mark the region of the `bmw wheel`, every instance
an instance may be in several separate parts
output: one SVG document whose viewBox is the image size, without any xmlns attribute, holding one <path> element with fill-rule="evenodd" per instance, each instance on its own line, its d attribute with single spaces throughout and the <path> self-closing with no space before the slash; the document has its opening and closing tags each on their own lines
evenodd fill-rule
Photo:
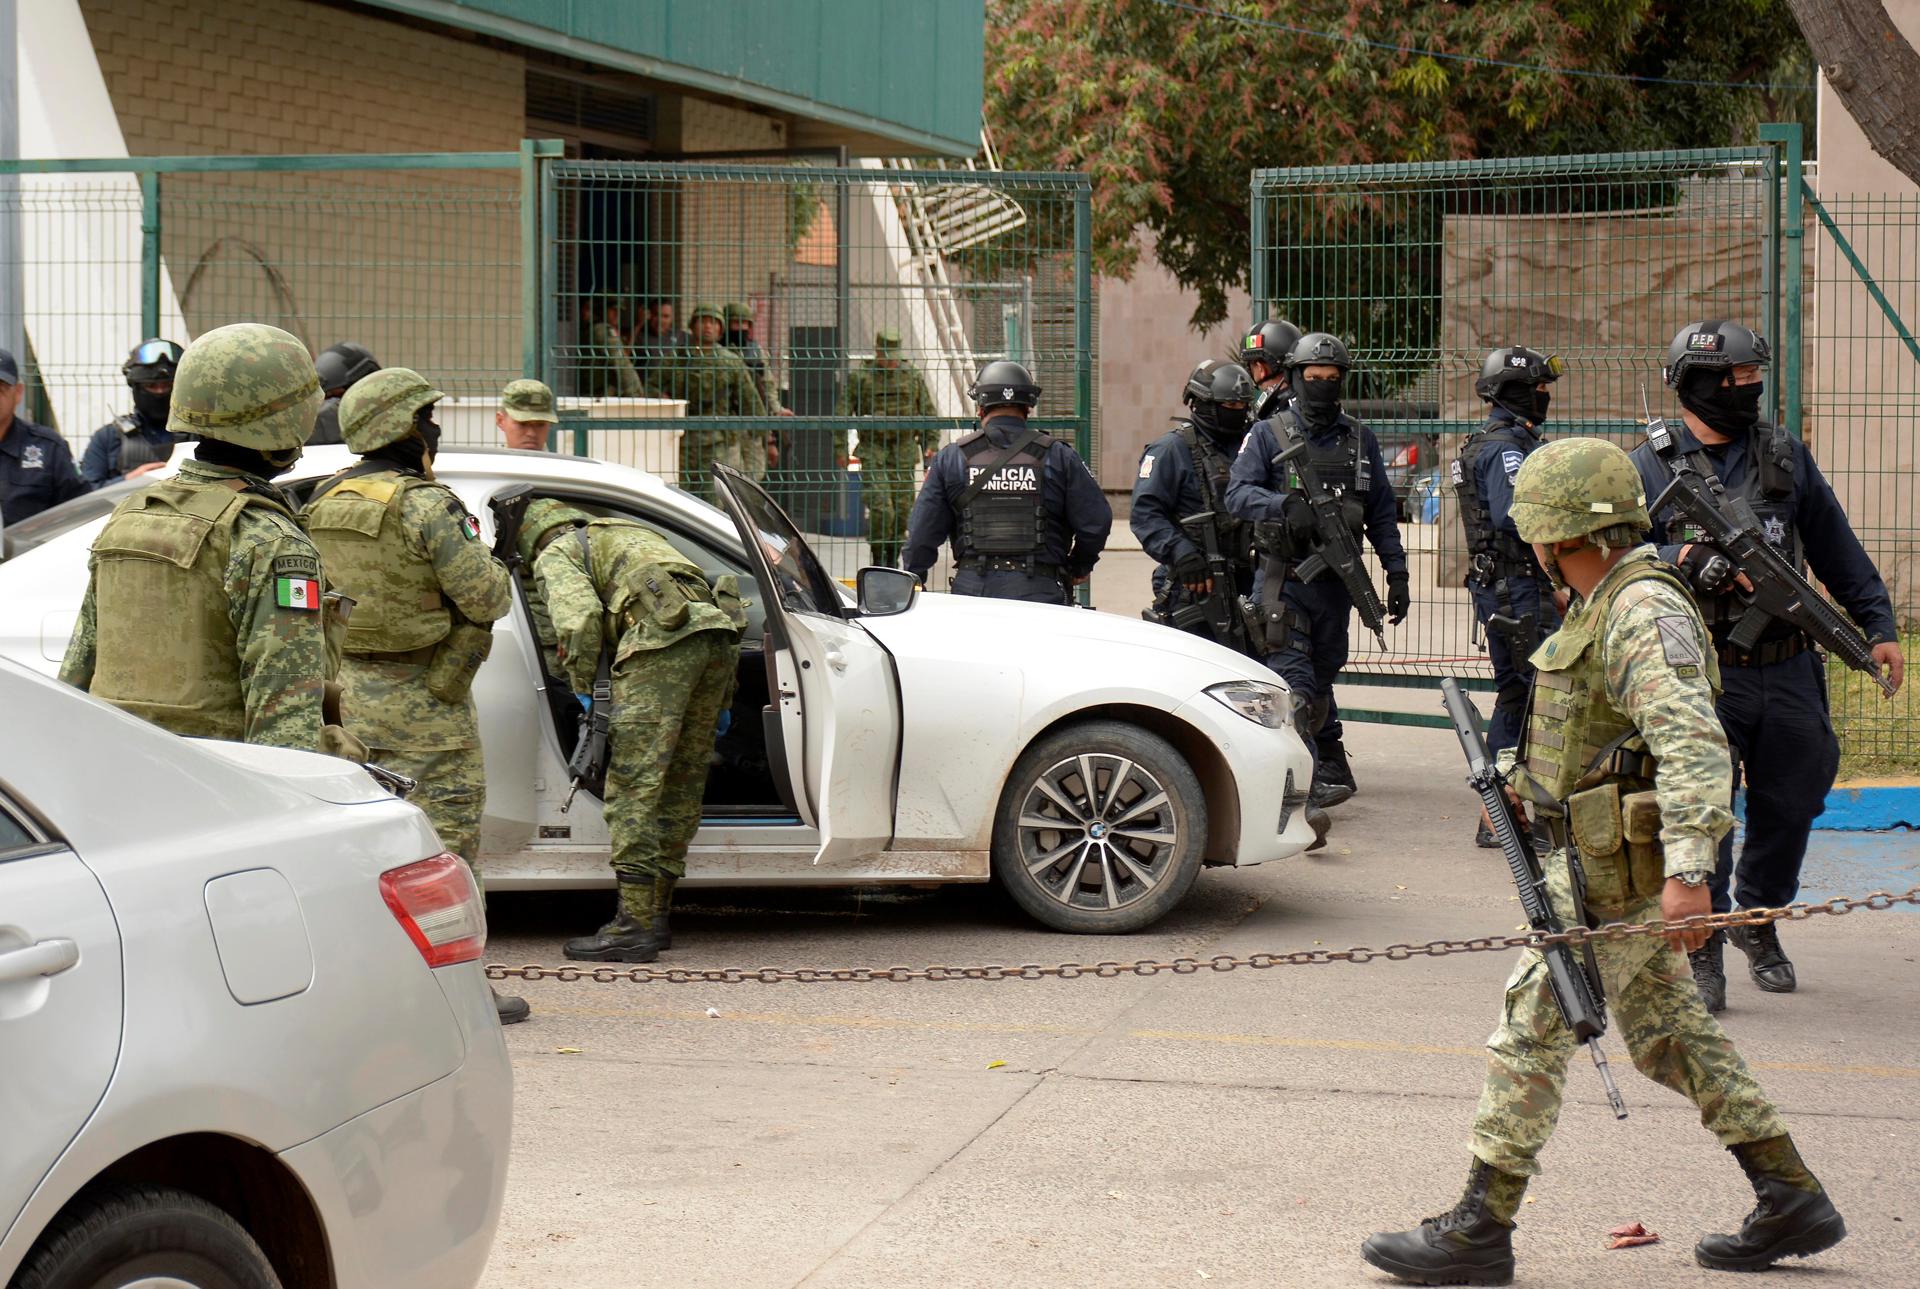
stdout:
<svg viewBox="0 0 1920 1289">
<path fill-rule="evenodd" d="M 1139 930 L 1160 919 L 1184 898 L 1201 869 L 1208 828 L 1205 800 L 1197 776 L 1175 748 L 1154 733 L 1117 721 L 1096 721 L 1064 728 L 1038 741 L 1019 758 L 1002 793 L 994 830 L 992 871 L 1023 910 L 1051 928 L 1078 933 L 1124 933 Z"/>
</svg>

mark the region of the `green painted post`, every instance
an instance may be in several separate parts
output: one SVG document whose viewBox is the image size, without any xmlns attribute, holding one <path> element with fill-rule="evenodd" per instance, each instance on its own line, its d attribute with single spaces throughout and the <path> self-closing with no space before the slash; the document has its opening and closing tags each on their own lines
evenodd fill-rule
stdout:
<svg viewBox="0 0 1920 1289">
<path fill-rule="evenodd" d="M 540 198 L 537 141 L 523 138 L 520 145 L 520 204 L 523 350 L 522 354 L 523 376 L 533 379 L 539 379 L 544 348 L 542 333 L 542 296 L 539 206 Z"/>
<path fill-rule="evenodd" d="M 1091 187 L 1083 181 L 1075 190 L 1074 206 L 1075 358 L 1076 384 L 1075 395 L 1076 449 L 1091 470 L 1093 395 L 1093 292 L 1091 266 Z M 1090 581 L 1078 587 L 1078 603 L 1090 604 Z"/>
<path fill-rule="evenodd" d="M 1781 329 L 1775 337 L 1781 348 L 1776 368 L 1780 373 L 1780 392 L 1783 405 L 1783 425 L 1794 438 L 1802 437 L 1803 324 L 1804 284 L 1803 127 L 1797 123 L 1762 125 L 1761 139 L 1779 142 L 1783 147 L 1785 198 L 1784 226 L 1780 230 L 1782 301 Z"/>
<path fill-rule="evenodd" d="M 1782 252 L 1781 224 L 1782 185 L 1781 142 L 1771 125 L 1762 125 L 1760 131 L 1761 142 L 1768 145 L 1766 179 L 1766 206 L 1762 271 L 1763 315 L 1761 329 L 1771 341 L 1777 343 L 1780 338 L 1780 291 Z M 1764 408 L 1774 423 L 1779 424 L 1780 408 L 1780 365 L 1773 365 L 1764 370 Z"/>
<path fill-rule="evenodd" d="M 156 171 L 144 171 L 139 176 L 142 211 L 141 318 L 142 338 L 158 337 L 161 329 L 161 242 L 160 173 Z"/>
<path fill-rule="evenodd" d="M 1267 238 L 1267 213 L 1261 173 L 1256 170 L 1250 182 L 1250 213 L 1251 247 L 1249 286 L 1252 303 L 1251 324 L 1256 325 L 1267 320 L 1269 313 L 1269 293 L 1266 279 L 1268 266 L 1265 245 Z"/>
</svg>

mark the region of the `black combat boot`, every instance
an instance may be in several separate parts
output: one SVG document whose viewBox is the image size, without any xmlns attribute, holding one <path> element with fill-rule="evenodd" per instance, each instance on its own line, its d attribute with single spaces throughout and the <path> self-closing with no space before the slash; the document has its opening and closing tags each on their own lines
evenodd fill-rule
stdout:
<svg viewBox="0 0 1920 1289">
<path fill-rule="evenodd" d="M 1846 1225 L 1817 1180 L 1807 1170 L 1789 1136 L 1783 1136 L 1729 1147 L 1751 1183 L 1758 1202 L 1737 1233 L 1705 1235 L 1696 1245 L 1696 1261 L 1706 1268 L 1736 1271 L 1762 1271 L 1785 1257 L 1807 1257 L 1832 1247 L 1846 1237 Z"/>
<path fill-rule="evenodd" d="M 1325 809 L 1341 804 L 1355 795 L 1357 788 L 1343 743 L 1336 742 L 1330 749 L 1323 750 L 1318 759 L 1311 788 L 1310 800 L 1314 806 Z"/>
<path fill-rule="evenodd" d="M 1708 1012 L 1715 1013 L 1723 1011 L 1726 1005 L 1726 980 L 1723 961 L 1723 948 L 1725 932 L 1716 930 L 1702 947 L 1688 953 L 1689 963 L 1698 992 Z"/>
<path fill-rule="evenodd" d="M 1498 849 L 1500 844 L 1483 817 L 1477 824 L 1474 840 L 1476 847 L 1486 849 Z"/>
<path fill-rule="evenodd" d="M 1797 984 L 1795 969 L 1781 948 L 1776 923 L 1770 921 L 1759 925 L 1731 927 L 1727 932 L 1729 940 L 1747 956 L 1751 979 L 1763 991 L 1773 993 L 1790 993 L 1795 991 Z"/>
<path fill-rule="evenodd" d="M 1507 1285 L 1513 1281 L 1515 1265 L 1511 1239 L 1513 1220 L 1528 1182 L 1525 1177 L 1504 1173 L 1477 1159 L 1472 1166 L 1465 1192 L 1452 1211 L 1422 1220 L 1420 1227 L 1404 1232 L 1373 1234 L 1362 1245 L 1362 1256 L 1368 1263 L 1409 1283 L 1428 1285 Z"/>
<path fill-rule="evenodd" d="M 1314 839 L 1305 849 L 1308 853 L 1326 847 L 1326 839 L 1331 827 L 1331 820 L 1325 811 L 1310 801 L 1305 812 L 1305 819 L 1314 833 Z"/>
<path fill-rule="evenodd" d="M 657 960 L 661 946 L 654 930 L 653 874 L 637 875 L 630 879 L 624 874 L 619 877 L 619 906 L 615 918 L 592 935 L 568 940 L 563 947 L 563 955 L 571 960 L 643 963 Z"/>
<path fill-rule="evenodd" d="M 672 937 L 669 921 L 674 889 L 678 879 L 666 874 L 657 874 L 653 880 L 653 913 L 650 926 L 660 950 L 664 951 L 672 948 Z"/>
<path fill-rule="evenodd" d="M 527 1020 L 530 1015 L 530 1007 L 523 997 L 502 994 L 494 988 L 491 992 L 499 1022 L 503 1026 L 517 1023 Z"/>
</svg>

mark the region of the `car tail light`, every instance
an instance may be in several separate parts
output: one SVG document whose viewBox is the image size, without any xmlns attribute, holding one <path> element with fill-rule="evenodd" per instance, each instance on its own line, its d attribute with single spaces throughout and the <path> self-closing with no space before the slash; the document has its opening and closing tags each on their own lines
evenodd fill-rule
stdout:
<svg viewBox="0 0 1920 1289">
<path fill-rule="evenodd" d="M 479 959 L 485 946 L 486 928 L 478 891 L 465 863 L 455 855 L 446 853 L 384 872 L 379 878 L 382 897 L 428 964 L 434 968 Z"/>
<path fill-rule="evenodd" d="M 1408 466 L 1415 467 L 1419 464 L 1420 457 L 1418 444 L 1416 443 L 1409 446 L 1406 453 Z"/>
</svg>

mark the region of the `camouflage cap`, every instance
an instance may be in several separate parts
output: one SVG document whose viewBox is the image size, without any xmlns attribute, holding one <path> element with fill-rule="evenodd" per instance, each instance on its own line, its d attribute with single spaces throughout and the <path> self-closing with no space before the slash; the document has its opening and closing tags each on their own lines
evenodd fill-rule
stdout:
<svg viewBox="0 0 1920 1289">
<path fill-rule="evenodd" d="M 733 302 L 726 305 L 725 310 L 725 320 L 729 325 L 739 322 L 753 322 L 755 315 L 750 305 L 740 302 Z"/>
<path fill-rule="evenodd" d="M 724 324 L 725 319 L 720 307 L 710 302 L 703 302 L 696 305 L 689 317 L 689 323 L 707 317 Z"/>
<path fill-rule="evenodd" d="M 501 394 L 500 410 L 514 420 L 524 423 L 553 423 L 558 421 L 555 398 L 550 388 L 541 381 L 530 379 L 521 379 L 510 382 Z"/>
<path fill-rule="evenodd" d="M 412 368 L 392 367 L 373 373 L 353 385 L 342 398 L 339 408 L 339 421 L 344 441 L 353 451 L 364 454 L 407 437 L 413 430 L 415 414 L 446 396 Z"/>
<path fill-rule="evenodd" d="M 177 367 L 167 427 L 177 434 L 226 442 L 257 451 L 278 452 L 302 446 L 312 430 L 323 397 L 314 363 L 305 345 L 288 332 L 262 323 L 237 323 L 210 330 L 187 347 Z"/>
<path fill-rule="evenodd" d="M 877 331 L 875 337 L 875 350 L 890 351 L 901 349 L 902 339 L 900 331 L 896 328 L 884 328 Z"/>
<path fill-rule="evenodd" d="M 1641 478 L 1626 452 L 1611 442 L 1594 438 L 1566 438 L 1547 443 L 1528 456 L 1516 476 L 1510 513 L 1522 541 L 1545 544 L 1574 539 L 1619 525 L 1647 529 L 1650 525 Z"/>
<path fill-rule="evenodd" d="M 593 518 L 592 514 L 554 498 L 539 498 L 529 504 L 524 514 L 518 538 L 518 549 L 522 561 L 529 565 L 533 562 L 542 537 L 551 530 L 561 525 L 589 523 Z"/>
</svg>

